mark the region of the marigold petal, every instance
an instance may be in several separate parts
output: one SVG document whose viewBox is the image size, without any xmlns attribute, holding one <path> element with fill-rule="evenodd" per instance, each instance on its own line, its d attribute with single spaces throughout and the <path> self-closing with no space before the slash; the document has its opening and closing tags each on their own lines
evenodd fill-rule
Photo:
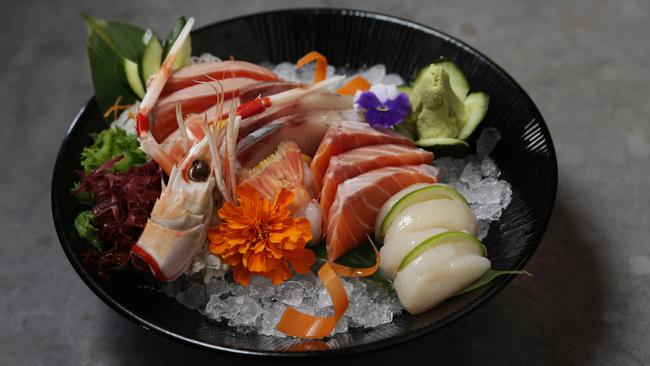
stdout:
<svg viewBox="0 0 650 366">
<path fill-rule="evenodd" d="M 236 266 L 233 270 L 233 276 L 234 280 L 238 283 L 246 286 L 250 284 L 251 274 L 249 270 L 242 266 Z"/>
</svg>

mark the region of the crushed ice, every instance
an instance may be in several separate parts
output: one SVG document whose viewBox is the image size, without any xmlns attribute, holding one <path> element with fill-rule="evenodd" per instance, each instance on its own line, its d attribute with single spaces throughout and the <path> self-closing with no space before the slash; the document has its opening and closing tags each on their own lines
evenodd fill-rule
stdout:
<svg viewBox="0 0 650 366">
<path fill-rule="evenodd" d="M 470 205 L 479 222 L 478 238 L 482 240 L 487 236 L 491 222 L 499 219 L 504 209 L 510 204 L 512 197 L 512 187 L 507 181 L 499 179 L 501 171 L 489 155 L 495 147 L 500 138 L 500 132 L 495 128 L 485 128 L 476 142 L 477 155 L 470 155 L 463 158 L 457 158 L 445 157 L 436 159 L 436 164 L 442 172 L 442 182 L 451 185 L 464 196 Z"/>
<path fill-rule="evenodd" d="M 333 307 L 329 296 L 322 283 L 316 275 L 311 273 L 306 275 L 296 275 L 291 279 L 275 286 L 266 278 L 257 276 L 253 277 L 249 286 L 243 286 L 224 278 L 212 278 L 205 284 L 199 276 L 184 277 L 172 283 L 163 285 L 163 290 L 183 305 L 191 309 L 199 309 L 205 316 L 218 321 L 222 321 L 245 333 L 253 331 L 264 335 L 285 336 L 274 328 L 289 305 L 305 313 L 320 316 L 328 316 L 333 314 Z M 343 278 L 342 281 L 349 299 L 349 307 L 332 334 L 347 332 L 348 328 L 373 327 L 392 322 L 393 316 L 402 312 L 402 307 L 396 295 L 379 284 L 368 280 Z"/>
</svg>

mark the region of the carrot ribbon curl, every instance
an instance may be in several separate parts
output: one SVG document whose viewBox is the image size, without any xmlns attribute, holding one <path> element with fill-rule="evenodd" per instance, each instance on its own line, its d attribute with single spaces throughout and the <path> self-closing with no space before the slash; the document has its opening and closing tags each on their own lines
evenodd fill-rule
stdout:
<svg viewBox="0 0 650 366">
<path fill-rule="evenodd" d="M 315 61 L 316 63 L 316 67 L 313 79 L 313 82 L 316 83 L 326 79 L 327 63 L 327 58 L 323 55 L 316 51 L 312 51 L 307 54 L 298 60 L 296 64 L 296 68 L 300 68 L 309 63 Z"/>
<path fill-rule="evenodd" d="M 371 267 L 365 268 L 354 268 L 330 262 L 324 263 L 318 271 L 318 276 L 323 283 L 331 299 L 334 310 L 334 315 L 326 317 L 315 316 L 303 313 L 289 306 L 276 326 L 277 330 L 285 334 L 299 338 L 316 339 L 324 338 L 331 334 L 337 323 L 348 308 L 349 302 L 347 295 L 339 276 L 344 277 L 364 277 L 369 276 L 375 273 L 379 266 L 380 260 L 380 255 L 375 245 L 371 242 L 376 258 L 375 264 Z"/>
</svg>

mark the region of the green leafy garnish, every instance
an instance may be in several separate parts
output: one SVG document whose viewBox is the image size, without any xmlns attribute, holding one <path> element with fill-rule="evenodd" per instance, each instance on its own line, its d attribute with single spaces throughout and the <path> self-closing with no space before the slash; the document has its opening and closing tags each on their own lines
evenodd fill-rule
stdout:
<svg viewBox="0 0 650 366">
<path fill-rule="evenodd" d="M 88 28 L 87 50 L 91 72 L 92 81 L 95 92 L 95 97 L 102 112 L 110 108 L 121 95 L 121 104 L 133 104 L 136 99 L 136 95 L 129 86 L 124 69 L 124 58 L 138 63 L 146 46 L 142 41 L 145 31 L 138 27 L 128 24 L 97 19 L 86 15 L 82 16 Z"/>
<path fill-rule="evenodd" d="M 85 205 L 92 206 L 96 203 L 95 202 L 94 198 L 91 194 L 90 192 L 84 191 L 76 191 L 78 190 L 80 186 L 80 182 L 76 182 L 73 186 L 71 190 L 71 191 L 78 202 Z"/>
<path fill-rule="evenodd" d="M 336 263 L 351 267 L 360 268 L 366 268 L 375 265 L 375 253 L 370 243 L 364 242 L 356 247 L 351 251 L 343 255 L 335 261 Z M 372 275 L 364 278 L 371 280 L 378 283 L 391 291 L 394 291 L 391 281 L 382 275 L 377 271 Z M 327 251 L 325 243 L 323 242 L 313 249 L 317 257 L 322 259 L 327 260 Z"/>
<path fill-rule="evenodd" d="M 480 278 L 475 282 L 465 289 L 456 294 L 456 296 L 467 293 L 484 286 L 488 284 L 494 280 L 498 277 L 504 275 L 517 275 L 524 274 L 532 277 L 532 274 L 526 271 L 520 270 L 496 270 L 490 269 Z"/>
<path fill-rule="evenodd" d="M 166 57 L 174 42 L 182 30 L 185 25 L 187 21 L 185 17 L 181 16 L 176 23 L 165 40 L 163 44 L 163 60 L 165 56 Z"/>
<path fill-rule="evenodd" d="M 123 158 L 114 164 L 113 169 L 119 172 L 124 172 L 135 166 L 147 163 L 146 154 L 139 148 L 140 144 L 135 135 L 128 134 L 123 130 L 119 128 L 109 128 L 92 135 L 94 141 L 92 145 L 83 149 L 81 156 L 81 165 L 86 173 L 87 173 L 99 167 L 105 162 L 110 159 L 121 155 Z"/>
<path fill-rule="evenodd" d="M 94 215 L 90 210 L 80 212 L 74 220 L 74 225 L 80 237 L 85 240 L 98 251 L 102 251 L 102 245 L 96 237 L 96 229 L 93 223 Z"/>
</svg>

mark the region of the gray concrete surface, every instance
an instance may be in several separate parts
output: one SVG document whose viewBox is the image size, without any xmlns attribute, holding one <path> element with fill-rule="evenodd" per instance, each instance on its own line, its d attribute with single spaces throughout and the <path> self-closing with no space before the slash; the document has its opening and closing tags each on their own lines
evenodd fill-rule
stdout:
<svg viewBox="0 0 650 366">
<path fill-rule="evenodd" d="M 50 178 L 56 152 L 68 124 L 91 92 L 85 56 L 86 32 L 79 16 L 80 12 L 166 29 L 179 13 L 197 16 L 199 25 L 265 9 L 304 6 L 340 6 L 375 10 L 419 21 L 463 39 L 495 60 L 517 79 L 536 101 L 553 134 L 559 159 L 560 181 L 556 208 L 545 240 L 527 267 L 536 277 L 518 279 L 489 303 L 444 330 L 395 349 L 376 352 L 355 360 L 376 361 L 394 357 L 446 364 L 569 365 L 650 365 L 650 102 L 650 2 L 644 0 L 598 1 L 391 1 L 153 1 L 27 1 L 5 2 L 0 16 L 2 67 L 0 74 L 1 151 L 0 202 L 0 365 L 95 365 L 238 364 L 249 360 L 200 352 L 151 335 L 107 308 L 79 279 L 62 253 L 51 221 L 49 196 Z"/>
</svg>

